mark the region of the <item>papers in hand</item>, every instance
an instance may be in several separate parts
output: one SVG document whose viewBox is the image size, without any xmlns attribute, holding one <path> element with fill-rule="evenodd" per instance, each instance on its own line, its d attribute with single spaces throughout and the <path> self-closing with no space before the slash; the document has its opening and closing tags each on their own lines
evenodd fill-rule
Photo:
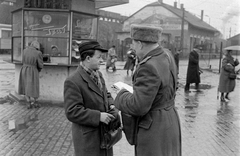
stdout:
<svg viewBox="0 0 240 156">
<path fill-rule="evenodd" d="M 120 90 L 122 89 L 126 89 L 127 90 L 131 93 L 133 93 L 133 87 L 125 83 L 119 81 L 119 82 L 114 83 L 112 86 L 112 88 Z"/>
</svg>

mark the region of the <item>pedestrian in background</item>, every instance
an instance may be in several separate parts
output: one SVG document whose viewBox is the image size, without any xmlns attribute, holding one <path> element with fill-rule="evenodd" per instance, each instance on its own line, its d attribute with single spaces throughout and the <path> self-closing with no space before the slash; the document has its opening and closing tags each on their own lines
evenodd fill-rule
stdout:
<svg viewBox="0 0 240 156">
<path fill-rule="evenodd" d="M 170 51 L 161 47 L 158 43 L 162 29 L 158 27 L 154 27 L 137 25 L 133 25 L 131 28 L 131 36 L 133 40 L 133 49 L 136 50 L 136 54 L 139 59 L 139 64 L 133 75 L 133 93 L 131 93 L 125 89 L 118 90 L 115 100 L 115 106 L 124 113 L 131 115 L 139 119 L 137 126 L 137 141 L 135 145 L 135 156 L 181 156 L 181 137 L 180 122 L 178 114 L 175 108 L 175 96 L 177 84 L 177 71 L 173 56 L 172 56 Z"/>
<path fill-rule="evenodd" d="M 177 67 L 177 71 L 179 75 L 179 56 L 181 52 L 181 50 L 177 50 L 174 55 L 174 59 Z"/>
<path fill-rule="evenodd" d="M 195 87 L 197 91 L 201 91 L 199 90 L 200 76 L 200 75 L 202 72 L 199 67 L 199 54 L 198 54 L 202 49 L 201 45 L 198 45 L 194 46 L 193 52 L 192 50 L 189 55 L 189 59 L 187 73 L 186 83 L 185 88 L 185 92 L 190 92 L 189 89 L 190 89 L 190 85 L 191 83 L 195 83 Z"/>
<path fill-rule="evenodd" d="M 120 126 L 120 120 L 117 109 L 113 106 L 113 99 L 111 95 L 107 90 L 105 82 L 101 72 L 99 71 L 100 65 L 102 62 L 102 55 L 108 51 L 100 46 L 98 42 L 94 41 L 86 42 L 79 45 L 79 51 L 81 58 L 82 63 L 81 64 L 74 73 L 67 78 L 64 83 L 64 93 L 65 113 L 67 118 L 72 124 L 72 136 L 75 152 L 75 156 L 113 156 L 113 148 L 107 149 L 100 149 L 101 135 L 101 130 L 102 126 L 110 126 L 114 129 Z"/>
<path fill-rule="evenodd" d="M 227 50 L 225 56 L 222 61 L 222 65 L 220 73 L 219 88 L 218 88 L 221 93 L 221 101 L 224 102 L 225 102 L 227 98 L 227 100 L 231 100 L 229 98 L 229 93 L 233 91 L 234 91 L 235 85 L 236 85 L 235 78 L 233 78 L 229 77 L 230 73 L 235 74 L 235 68 L 239 63 L 238 59 L 233 60 L 235 59 L 232 56 L 232 52 L 231 50 Z M 224 97 L 224 93 L 226 93 L 225 95 Z"/>
<path fill-rule="evenodd" d="M 106 65 L 106 70 L 110 69 L 108 68 L 111 67 L 113 71 L 116 71 L 116 68 L 115 63 L 117 60 L 116 50 L 114 44 L 108 51 L 108 53 Z"/>
<path fill-rule="evenodd" d="M 22 61 L 23 65 L 20 70 L 19 83 L 18 89 L 18 93 L 21 95 L 25 95 L 26 100 L 28 103 L 28 107 L 29 109 L 33 107 L 40 107 L 40 105 L 36 103 L 36 102 L 39 97 L 39 73 L 43 67 L 43 58 L 42 53 L 40 50 L 39 52 L 40 46 L 39 42 L 35 41 L 33 41 L 30 45 L 30 46 L 23 50 L 23 59 Z"/>
<path fill-rule="evenodd" d="M 124 70 L 127 70 L 127 75 L 129 75 L 129 71 L 130 69 L 132 73 L 131 73 L 133 76 L 133 73 L 136 61 L 136 54 L 135 50 L 131 48 L 131 49 L 128 50 L 127 55 L 127 60 L 124 66 Z"/>
</svg>

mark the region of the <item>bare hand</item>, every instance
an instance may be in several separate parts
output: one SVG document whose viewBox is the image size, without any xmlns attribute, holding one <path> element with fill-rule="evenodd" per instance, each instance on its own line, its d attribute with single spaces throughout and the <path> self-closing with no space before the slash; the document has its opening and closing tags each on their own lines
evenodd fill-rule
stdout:
<svg viewBox="0 0 240 156">
<path fill-rule="evenodd" d="M 106 124 L 107 124 L 112 120 L 116 118 L 111 114 L 105 112 L 101 112 L 100 119 L 100 121 Z"/>
</svg>

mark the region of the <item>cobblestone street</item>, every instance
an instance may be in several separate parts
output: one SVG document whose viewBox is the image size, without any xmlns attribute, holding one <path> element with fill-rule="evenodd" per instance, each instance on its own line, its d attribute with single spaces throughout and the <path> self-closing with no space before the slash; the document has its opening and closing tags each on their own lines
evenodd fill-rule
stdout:
<svg viewBox="0 0 240 156">
<path fill-rule="evenodd" d="M 230 93 L 231 100 L 227 103 L 221 103 L 217 96 L 217 90 L 219 78 L 219 74 L 216 73 L 218 65 L 218 60 L 211 61 L 212 67 L 215 67 L 213 71 L 205 70 L 207 67 L 207 62 L 202 61 L 201 66 L 204 70 L 201 76 L 201 84 L 200 86 L 201 92 L 197 92 L 191 87 L 191 93 L 185 95 L 184 88 L 188 60 L 180 60 L 179 87 L 176 98 L 176 106 L 178 110 L 181 122 L 182 134 L 182 156 L 239 156 L 240 138 L 240 79 L 236 80 L 236 87 L 234 92 Z M 14 65 L 8 63 L 2 60 L 10 59 L 7 56 L 0 58 L 0 136 L 0 156 L 72 156 L 74 151 L 72 143 L 71 132 L 71 124 L 66 118 L 64 114 L 64 109 L 60 106 L 43 103 L 41 108 L 28 110 L 24 102 L 15 102 L 6 98 L 9 93 L 14 91 L 15 80 L 14 77 Z M 131 76 L 126 76 L 126 72 L 123 68 L 124 62 L 117 62 L 117 72 L 107 72 L 104 65 L 100 66 L 109 90 L 112 91 L 110 86 L 115 82 L 123 81 L 131 85 Z M 114 156 L 134 156 L 133 146 L 129 146 L 123 134 L 123 139 L 114 146 Z M 15 121 L 16 127 L 12 130 L 8 130 Z"/>
</svg>

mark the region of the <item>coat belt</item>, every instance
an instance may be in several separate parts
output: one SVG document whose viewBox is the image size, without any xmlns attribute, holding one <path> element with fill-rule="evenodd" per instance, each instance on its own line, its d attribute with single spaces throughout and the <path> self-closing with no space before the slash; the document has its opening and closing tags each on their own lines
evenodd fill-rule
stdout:
<svg viewBox="0 0 240 156">
<path fill-rule="evenodd" d="M 37 67 L 35 65 L 27 64 L 23 64 L 23 66 L 28 67 Z"/>
<path fill-rule="evenodd" d="M 167 101 L 156 106 L 149 111 L 158 111 L 163 109 L 167 111 L 174 107 L 175 101 L 174 103 L 175 98 L 170 99 L 172 100 Z"/>
</svg>

